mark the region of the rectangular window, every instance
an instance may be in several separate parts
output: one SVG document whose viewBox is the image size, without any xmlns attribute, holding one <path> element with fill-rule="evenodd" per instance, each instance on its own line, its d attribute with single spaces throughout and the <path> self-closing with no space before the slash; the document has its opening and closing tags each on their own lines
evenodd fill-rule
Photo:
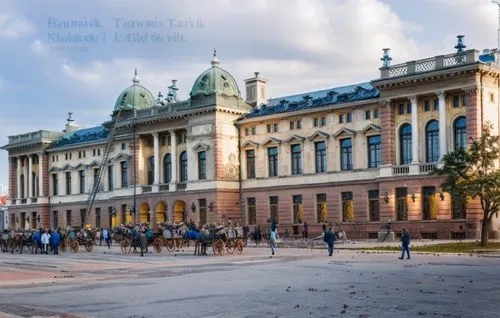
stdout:
<svg viewBox="0 0 500 318">
<path fill-rule="evenodd" d="M 199 216 L 200 224 L 200 225 L 204 225 L 207 224 L 207 208 L 206 199 L 200 199 L 198 200 L 199 206 L 199 210 L 200 218 Z"/>
<path fill-rule="evenodd" d="M 316 173 L 321 173 L 326 172 L 327 167 L 326 166 L 326 142 L 322 141 L 320 142 L 316 142 L 315 145 L 315 155 Z"/>
<path fill-rule="evenodd" d="M 256 127 L 252 127 L 251 129 L 252 131 L 252 135 L 256 135 Z"/>
<path fill-rule="evenodd" d="M 113 191 L 113 166 L 108 166 L 108 175 L 107 173 L 108 179 L 108 191 Z"/>
<path fill-rule="evenodd" d="M 344 116 L 345 115 L 341 114 L 339 116 L 339 122 L 340 124 L 344 123 Z"/>
<path fill-rule="evenodd" d="M 352 160 L 352 145 L 351 138 L 341 139 L 341 170 L 345 171 L 347 170 L 351 170 L 353 169 Z"/>
<path fill-rule="evenodd" d="M 380 212 L 379 201 L 379 190 L 370 190 L 368 191 L 369 209 L 369 213 L 370 221 L 380 221 L 380 217 L 379 210 Z"/>
<path fill-rule="evenodd" d="M 277 177 L 278 175 L 278 152 L 277 147 L 271 147 L 273 148 L 268 148 L 268 163 L 269 177 Z"/>
<path fill-rule="evenodd" d="M 365 120 L 370 120 L 371 118 L 371 111 L 365 111 Z"/>
<path fill-rule="evenodd" d="M 428 100 L 424 100 L 424 112 L 429 112 L 430 110 L 430 101 Z"/>
<path fill-rule="evenodd" d="M 72 153 L 69 153 L 69 158 L 71 161 L 72 157 Z"/>
<path fill-rule="evenodd" d="M 98 228 L 102 227 L 101 226 L 101 209 L 99 208 L 95 208 L 95 226 Z"/>
<path fill-rule="evenodd" d="M 320 194 L 316 194 L 316 215 L 317 223 L 326 223 L 327 219 L 326 202 L 326 194 L 322 193 Z"/>
<path fill-rule="evenodd" d="M 279 218 L 278 209 L 279 197 L 277 196 L 271 196 L 270 198 L 269 196 L 270 214 L 270 219 L 275 221 L 276 224 L 279 224 Z"/>
<path fill-rule="evenodd" d="M 65 153 L 65 160 L 68 160 L 68 153 Z"/>
<path fill-rule="evenodd" d="M 319 123 L 318 118 L 314 118 L 313 121 L 313 125 L 314 127 L 318 127 Z"/>
<path fill-rule="evenodd" d="M 295 175 L 302 174 L 302 151 L 301 146 L 300 144 L 296 144 L 291 146 L 291 153 L 292 175 Z"/>
<path fill-rule="evenodd" d="M 351 123 L 352 121 L 352 113 L 348 112 L 347 115 L 346 119 L 347 117 L 347 123 Z"/>
<path fill-rule="evenodd" d="M 408 204 L 407 199 L 408 191 L 406 187 L 402 188 L 396 188 L 396 216 L 398 221 L 406 221 L 408 218 Z"/>
<path fill-rule="evenodd" d="M 66 213 L 66 222 L 68 226 L 72 226 L 72 212 L 71 210 L 67 210 Z"/>
<path fill-rule="evenodd" d="M 122 205 L 121 206 L 121 221 L 124 225 L 126 222 L 126 216 L 127 210 L 127 206 L 128 205 L 124 204 Z"/>
<path fill-rule="evenodd" d="M 52 174 L 52 180 L 53 190 L 53 194 L 54 196 L 58 195 L 58 175 L 56 174 Z"/>
<path fill-rule="evenodd" d="M 295 122 L 294 121 L 290 121 L 289 124 L 290 130 L 294 130 Z"/>
<path fill-rule="evenodd" d="M 401 103 L 400 105 L 399 103 L 399 112 L 397 112 L 401 115 L 405 113 L 405 104 Z"/>
<path fill-rule="evenodd" d="M 272 127 L 271 124 L 267 124 L 266 126 L 267 130 L 267 133 L 271 133 L 272 132 L 272 128 L 271 130 Z"/>
<path fill-rule="evenodd" d="M 439 100 L 440 99 L 436 98 L 434 100 L 434 111 L 438 111 L 439 109 Z"/>
<path fill-rule="evenodd" d="M 435 192 L 436 194 L 436 187 L 432 186 L 428 187 L 423 187 L 422 190 L 422 206 L 423 220 L 435 220 L 436 218 L 437 211 L 438 207 L 438 203 L 436 199 Z"/>
<path fill-rule="evenodd" d="M 454 96 L 453 97 L 453 108 L 458 108 L 460 105 L 460 99 L 458 95 Z"/>
<path fill-rule="evenodd" d="M 206 179 L 206 152 L 204 151 L 202 151 L 198 153 L 198 176 L 199 180 L 203 180 Z"/>
<path fill-rule="evenodd" d="M 297 128 L 297 129 L 301 129 L 301 120 L 297 120 L 296 124 Z"/>
<path fill-rule="evenodd" d="M 58 212 L 59 211 L 53 211 L 53 220 L 52 218 L 53 224 L 53 228 L 56 229 L 59 227 Z"/>
<path fill-rule="evenodd" d="M 279 127 L 278 123 L 275 123 L 273 126 L 273 128 L 274 132 L 278 132 L 279 131 Z"/>
<path fill-rule="evenodd" d="M 167 145 L 167 135 L 165 134 L 161 134 L 160 137 L 160 145 L 163 146 Z"/>
<path fill-rule="evenodd" d="M 381 162 L 381 139 L 380 135 L 375 135 L 377 136 L 370 136 L 367 138 L 368 148 L 368 168 L 376 168 L 380 166 Z"/>
<path fill-rule="evenodd" d="M 250 225 L 254 225 L 257 223 L 256 220 L 256 199 L 254 198 L 247 198 L 247 206 L 248 220 L 248 224 Z"/>
<path fill-rule="evenodd" d="M 123 188 L 127 188 L 128 186 L 128 171 L 127 162 L 125 161 L 121 162 L 120 163 L 121 181 L 121 187 Z"/>
<path fill-rule="evenodd" d="M 342 192 L 341 195 L 342 202 L 343 220 L 345 222 L 352 222 L 354 219 L 353 198 L 353 193 L 351 192 Z"/>
<path fill-rule="evenodd" d="M 71 172 L 67 172 L 65 173 L 66 185 L 66 193 L 67 195 L 71 194 Z"/>
<path fill-rule="evenodd" d="M 255 150 L 248 150 L 246 151 L 247 169 L 247 179 L 255 178 L 256 177 L 255 172 Z"/>
<path fill-rule="evenodd" d="M 462 196 L 452 195 L 451 202 L 452 211 L 452 215 L 453 219 L 465 219 L 466 217 L 466 201 Z"/>
<path fill-rule="evenodd" d="M 80 150 L 78 153 L 78 158 L 81 159 L 82 157 L 82 153 Z"/>
<path fill-rule="evenodd" d="M 93 156 L 96 156 L 96 149 L 93 149 Z"/>
<path fill-rule="evenodd" d="M 79 175 L 79 191 L 81 194 L 85 192 L 85 172 L 84 170 L 80 170 L 78 171 Z"/>
<path fill-rule="evenodd" d="M 493 103 L 495 101 L 494 94 L 493 93 L 489 93 L 489 98 L 491 103 Z"/>
<path fill-rule="evenodd" d="M 412 113 L 412 104 L 411 103 L 407 103 L 407 113 L 410 114 Z"/>
<path fill-rule="evenodd" d="M 100 184 L 99 175 L 99 168 L 95 168 L 94 170 L 93 168 L 93 187 L 97 187 L 97 190 Z"/>
<path fill-rule="evenodd" d="M 86 216 L 86 209 L 80 209 L 80 224 L 81 228 L 84 228 L 85 224 Z"/>
<path fill-rule="evenodd" d="M 466 107 L 464 106 L 466 106 L 466 96 L 464 95 L 462 95 L 462 106 Z"/>
<path fill-rule="evenodd" d="M 321 117 L 321 126 L 326 126 L 326 117 Z"/>
<path fill-rule="evenodd" d="M 303 219 L 302 210 L 302 195 L 295 195 L 292 197 L 293 207 L 293 220 L 294 224 L 298 224 L 302 223 Z"/>
<path fill-rule="evenodd" d="M 249 129 L 247 128 L 245 128 L 245 136 L 249 136 Z"/>
<path fill-rule="evenodd" d="M 378 110 L 374 110 L 373 118 L 376 119 L 380 118 L 379 117 L 379 111 Z"/>
</svg>

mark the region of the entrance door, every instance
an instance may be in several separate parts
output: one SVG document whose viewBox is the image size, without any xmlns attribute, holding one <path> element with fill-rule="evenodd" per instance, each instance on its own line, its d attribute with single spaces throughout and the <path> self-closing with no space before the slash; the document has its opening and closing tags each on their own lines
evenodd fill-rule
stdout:
<svg viewBox="0 0 500 318">
<path fill-rule="evenodd" d="M 174 211 L 174 220 L 178 222 L 184 222 L 185 220 L 185 206 L 186 206 L 185 202 L 181 201 L 177 201 L 175 204 Z"/>
</svg>

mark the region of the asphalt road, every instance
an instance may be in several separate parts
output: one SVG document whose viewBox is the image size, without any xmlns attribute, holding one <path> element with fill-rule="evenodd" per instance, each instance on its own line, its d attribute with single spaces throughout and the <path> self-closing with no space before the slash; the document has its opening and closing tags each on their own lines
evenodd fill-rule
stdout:
<svg viewBox="0 0 500 318">
<path fill-rule="evenodd" d="M 101 248 L 91 253 L 52 255 L 20 255 L 0 254 L 0 317 L 60 316 L 65 317 L 315 317 L 498 317 L 500 309 L 499 272 L 500 259 L 465 256 L 412 255 L 412 260 L 399 260 L 394 253 L 362 253 L 354 251 L 336 251 L 332 257 L 326 256 L 326 251 L 299 249 L 280 249 L 275 257 L 270 258 L 268 249 L 248 248 L 239 256 L 193 256 L 190 250 L 178 253 L 149 254 L 142 258 L 137 255 L 123 255 L 115 248 L 111 251 Z"/>
</svg>

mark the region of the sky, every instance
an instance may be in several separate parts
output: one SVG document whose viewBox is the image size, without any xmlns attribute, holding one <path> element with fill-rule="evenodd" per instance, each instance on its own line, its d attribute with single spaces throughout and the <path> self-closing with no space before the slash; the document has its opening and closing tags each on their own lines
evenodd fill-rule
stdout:
<svg viewBox="0 0 500 318">
<path fill-rule="evenodd" d="M 178 79 L 179 99 L 186 99 L 197 76 L 208 68 L 215 48 L 222 67 L 233 75 L 244 95 L 244 79 L 252 77 L 255 71 L 268 81 L 268 95 L 273 98 L 315 90 L 369 81 L 378 78 L 382 48 L 390 48 L 393 64 L 455 52 L 456 35 L 463 34 L 468 49 L 493 48 L 497 46 L 498 7 L 487 0 L 211 0 L 201 1 L 150 0 L 146 1 L 128 0 L 45 1 L 1 0 L 0 6 L 0 145 L 8 144 L 8 136 L 44 129 L 60 132 L 64 127 L 68 112 L 72 112 L 76 123 L 88 127 L 108 120 L 118 95 L 130 85 L 136 66 L 142 84 L 156 96 L 160 90 L 166 95 L 172 79 Z M 8 153 L 0 149 L 0 185 L 8 185 Z"/>
</svg>

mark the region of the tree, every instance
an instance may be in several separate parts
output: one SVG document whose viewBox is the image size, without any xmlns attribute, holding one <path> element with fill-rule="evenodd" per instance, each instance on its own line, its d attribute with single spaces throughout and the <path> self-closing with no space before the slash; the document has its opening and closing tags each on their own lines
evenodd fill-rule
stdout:
<svg viewBox="0 0 500 318">
<path fill-rule="evenodd" d="M 493 125 L 488 121 L 483 127 L 481 136 L 473 141 L 468 150 L 460 149 L 447 154 L 443 158 L 443 167 L 436 170 L 437 175 L 446 175 L 446 180 L 441 186 L 444 191 L 450 193 L 454 204 L 465 204 L 472 199 L 479 198 L 483 214 L 481 233 L 481 246 L 486 246 L 488 239 L 488 227 L 494 214 L 498 212 L 500 205 L 500 171 L 496 166 L 500 157 L 499 136 L 492 135 Z"/>
</svg>

